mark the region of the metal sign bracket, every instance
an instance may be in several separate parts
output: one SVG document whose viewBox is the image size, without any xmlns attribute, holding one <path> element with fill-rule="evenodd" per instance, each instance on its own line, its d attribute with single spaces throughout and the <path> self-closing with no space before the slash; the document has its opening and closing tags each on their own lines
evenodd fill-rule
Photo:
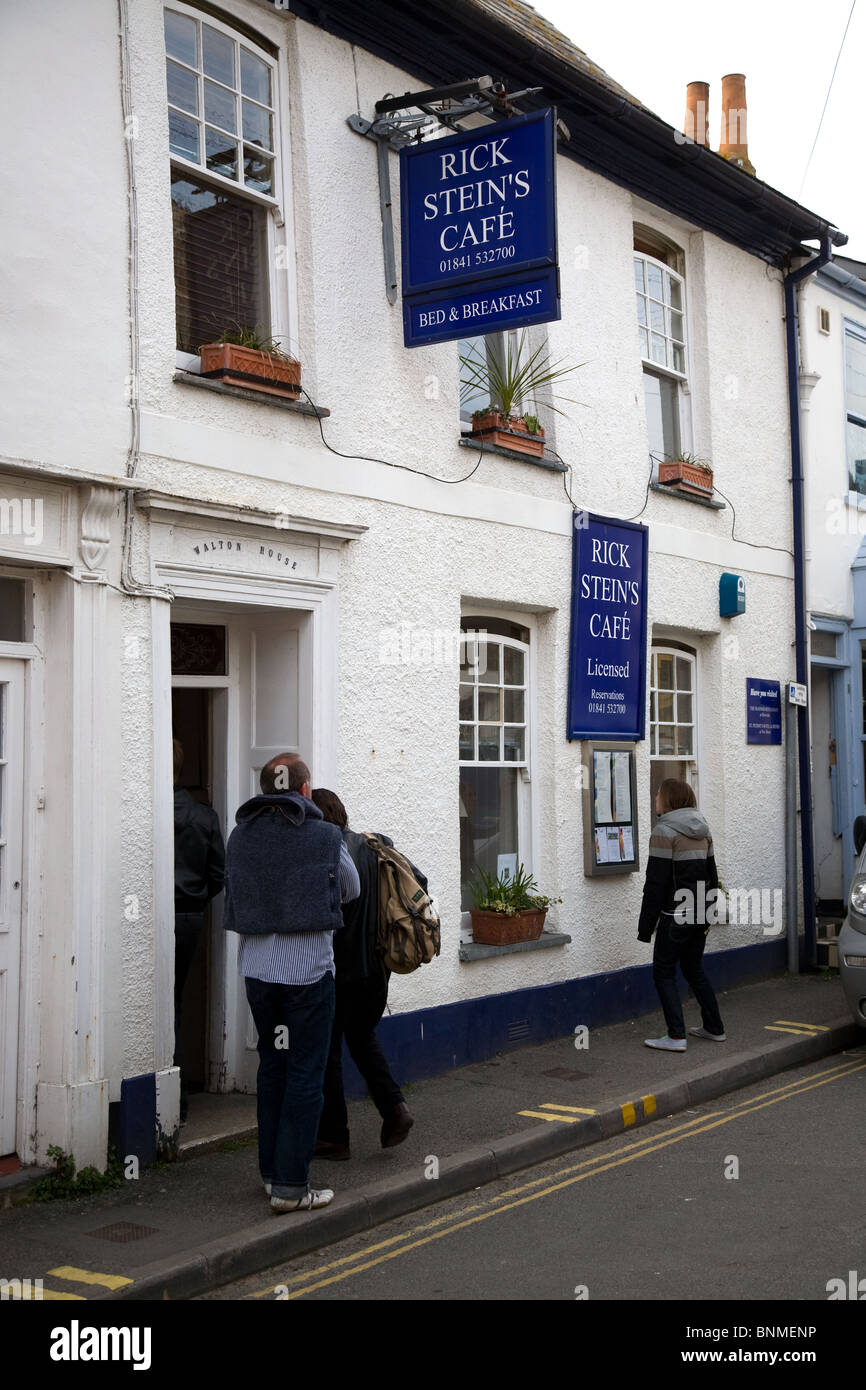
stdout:
<svg viewBox="0 0 866 1390">
<path fill-rule="evenodd" d="M 347 118 L 347 123 L 353 131 L 376 142 L 386 295 L 390 304 L 395 304 L 398 296 L 389 160 L 389 150 L 398 151 L 413 140 L 422 140 L 425 131 L 436 125 L 444 126 L 456 132 L 464 130 L 459 121 L 475 113 L 495 120 L 517 114 L 512 103 L 518 99 L 538 94 L 542 88 L 528 88 L 508 96 L 502 84 L 494 83 L 491 77 L 483 76 L 447 87 L 403 94 L 399 97 L 386 97 L 376 102 L 374 120 L 368 121 L 355 112 Z"/>
</svg>

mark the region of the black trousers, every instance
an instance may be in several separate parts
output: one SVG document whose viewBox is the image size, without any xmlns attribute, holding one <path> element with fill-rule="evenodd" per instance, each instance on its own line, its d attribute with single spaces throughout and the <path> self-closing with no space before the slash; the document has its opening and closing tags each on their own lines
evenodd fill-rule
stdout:
<svg viewBox="0 0 866 1390">
<path fill-rule="evenodd" d="M 181 1091 L 185 1093 L 185 1077 L 183 1071 L 183 1055 L 181 1033 L 181 1017 L 183 990 L 198 943 L 204 928 L 205 920 L 205 913 L 175 913 L 175 972 L 174 1005 L 175 1036 L 174 1065 L 181 1068 Z"/>
<path fill-rule="evenodd" d="M 674 1038 L 686 1038 L 686 1033 L 676 974 L 678 964 L 700 1007 L 704 1029 L 715 1034 L 725 1032 L 713 989 L 703 970 L 702 958 L 706 942 L 706 929 L 701 926 L 677 926 L 662 914 L 656 927 L 653 960 L 653 978 L 662 1005 L 669 1037 Z"/>
<path fill-rule="evenodd" d="M 375 1029 L 386 1008 L 388 984 L 384 976 L 363 981 L 347 983 L 337 982 L 334 1020 L 323 1088 L 324 1103 L 319 1125 L 318 1137 L 321 1141 L 340 1145 L 349 1143 L 348 1115 L 343 1087 L 342 1066 L 342 1044 L 344 1035 L 350 1055 L 366 1083 L 372 1100 L 383 1118 L 405 1099 L 390 1072 L 387 1061 L 375 1035 Z"/>
</svg>

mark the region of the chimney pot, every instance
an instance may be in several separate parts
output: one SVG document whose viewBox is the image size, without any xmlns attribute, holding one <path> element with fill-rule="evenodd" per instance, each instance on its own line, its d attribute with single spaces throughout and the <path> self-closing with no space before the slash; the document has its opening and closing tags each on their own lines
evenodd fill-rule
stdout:
<svg viewBox="0 0 866 1390">
<path fill-rule="evenodd" d="M 748 154 L 747 131 L 747 112 L 744 74 L 727 74 L 722 79 L 722 108 L 719 153 L 730 162 L 754 175 L 755 171 Z"/>
<path fill-rule="evenodd" d="M 701 81 L 694 81 L 687 84 L 686 107 L 684 122 L 684 132 L 687 137 L 705 148 L 709 148 L 708 108 L 709 104 L 709 83 Z"/>
</svg>

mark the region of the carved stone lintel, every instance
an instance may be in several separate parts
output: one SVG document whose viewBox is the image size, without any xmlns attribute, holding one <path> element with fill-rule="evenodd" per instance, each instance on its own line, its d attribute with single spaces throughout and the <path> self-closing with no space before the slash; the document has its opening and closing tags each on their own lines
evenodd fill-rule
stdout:
<svg viewBox="0 0 866 1390">
<path fill-rule="evenodd" d="M 87 489 L 85 500 L 81 515 L 79 547 L 82 559 L 88 569 L 95 570 L 102 567 L 109 547 L 111 519 L 117 505 L 118 495 L 114 489 L 100 485 L 93 485 Z"/>
</svg>

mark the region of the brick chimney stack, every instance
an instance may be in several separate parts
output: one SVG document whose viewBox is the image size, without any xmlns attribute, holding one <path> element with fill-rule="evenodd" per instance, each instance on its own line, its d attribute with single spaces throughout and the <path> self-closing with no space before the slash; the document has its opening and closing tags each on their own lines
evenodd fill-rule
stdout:
<svg viewBox="0 0 866 1390">
<path fill-rule="evenodd" d="M 738 167 L 753 175 L 756 171 L 748 156 L 745 78 L 744 74 L 728 74 L 722 78 L 722 107 L 719 154 Z"/>
<path fill-rule="evenodd" d="M 709 95 L 709 84 L 701 81 L 694 81 L 687 84 L 686 107 L 684 122 L 684 134 L 697 144 L 709 148 L 709 126 L 708 117 Z"/>
</svg>

